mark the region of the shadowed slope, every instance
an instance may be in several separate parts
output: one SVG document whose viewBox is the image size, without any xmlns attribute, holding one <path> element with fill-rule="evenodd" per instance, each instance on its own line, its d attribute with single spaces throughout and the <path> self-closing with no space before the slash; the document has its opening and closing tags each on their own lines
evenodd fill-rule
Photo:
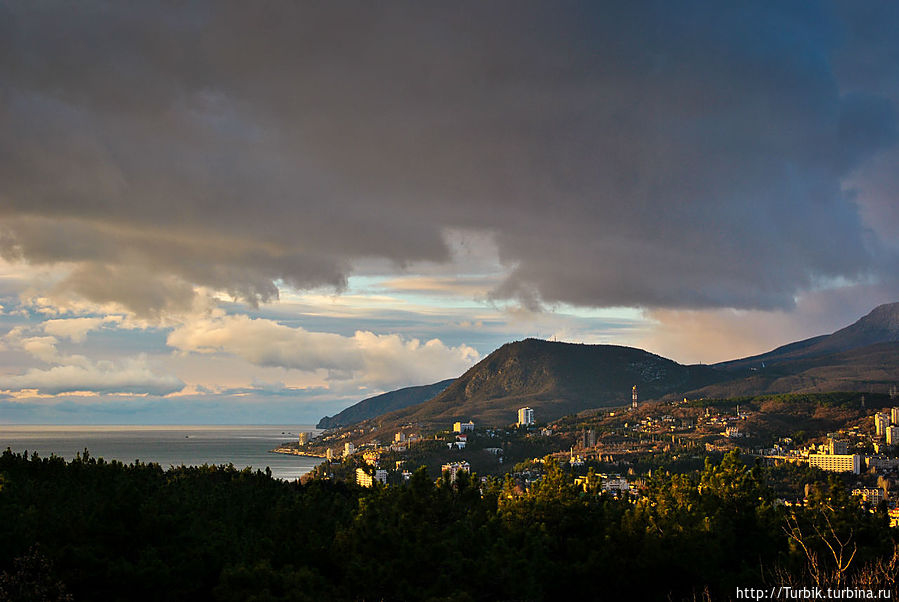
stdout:
<svg viewBox="0 0 899 602">
<path fill-rule="evenodd" d="M 607 345 L 584 345 L 529 339 L 503 345 L 457 379 L 441 394 L 422 404 L 383 416 L 377 422 L 384 424 L 411 422 L 426 424 L 449 423 L 462 418 L 499 425 L 515 422 L 517 408 L 527 405 L 535 409 L 537 419 L 542 422 L 585 409 L 629 403 L 632 385 L 637 385 L 641 399 L 650 399 L 672 392 L 689 390 L 718 380 L 722 377 L 713 369 L 706 366 L 686 366 L 636 348 Z"/>
<path fill-rule="evenodd" d="M 434 384 L 409 387 L 386 393 L 365 399 L 343 410 L 334 416 L 321 418 L 316 428 L 326 429 L 351 425 L 396 410 L 419 404 L 432 398 L 443 391 L 452 383 L 454 379 L 448 379 Z"/>
</svg>

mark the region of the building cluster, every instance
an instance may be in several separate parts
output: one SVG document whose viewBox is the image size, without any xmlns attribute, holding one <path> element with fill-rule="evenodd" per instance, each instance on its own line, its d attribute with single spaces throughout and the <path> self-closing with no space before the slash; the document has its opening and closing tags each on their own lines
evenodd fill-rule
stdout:
<svg viewBox="0 0 899 602">
<path fill-rule="evenodd" d="M 468 434 L 459 434 L 455 436 L 455 441 L 446 442 L 449 449 L 457 449 L 461 450 L 465 448 L 468 442 Z"/>
<path fill-rule="evenodd" d="M 441 473 L 448 474 L 449 482 L 454 483 L 458 475 L 462 470 L 470 474 L 471 472 L 471 465 L 466 461 L 461 461 L 457 462 L 453 462 L 441 465 Z"/>
<path fill-rule="evenodd" d="M 874 440 L 869 440 L 856 426 L 836 435 L 829 434 L 825 444 L 808 448 L 807 455 L 809 464 L 829 471 L 859 473 L 866 469 L 876 471 L 891 471 L 899 468 L 899 459 L 892 453 L 888 455 L 882 452 L 892 450 L 899 442 L 899 407 L 894 407 L 888 412 L 878 412 L 874 414 Z M 867 447 L 874 450 L 873 454 L 850 453 L 852 448 Z M 855 445 L 850 444 L 849 438 L 859 439 Z"/>
<path fill-rule="evenodd" d="M 383 469 L 377 469 L 370 471 L 363 468 L 356 468 L 356 481 L 358 485 L 365 487 L 372 487 L 376 481 L 385 485 L 387 484 L 387 471 Z"/>
<path fill-rule="evenodd" d="M 899 407 L 892 407 L 889 413 L 879 412 L 874 415 L 875 433 L 876 437 L 885 439 L 886 445 L 895 445 L 899 444 Z"/>
<path fill-rule="evenodd" d="M 746 435 L 738 422 L 746 420 L 751 414 L 747 411 L 741 410 L 738 405 L 736 413 L 730 414 L 723 414 L 706 407 L 705 412 L 695 417 L 689 416 L 683 416 L 677 417 L 671 414 L 653 415 L 644 415 L 635 422 L 629 420 L 624 423 L 624 429 L 635 433 L 659 435 L 658 434 L 678 432 L 682 433 L 691 432 L 697 429 L 711 434 L 715 434 L 732 439 Z M 614 417 L 617 412 L 610 412 L 608 417 Z M 727 450 L 727 445 L 722 448 Z M 679 402 L 671 405 L 679 405 Z"/>
<path fill-rule="evenodd" d="M 727 414 L 723 415 L 713 411 L 707 407 L 704 413 L 697 417 L 696 422 L 696 426 L 708 426 L 714 429 L 724 429 L 721 434 L 727 436 L 727 427 L 735 427 L 735 423 L 745 420 L 751 415 L 748 411 L 742 410 L 737 406 L 734 414 Z"/>
<path fill-rule="evenodd" d="M 829 434 L 825 443 L 818 445 L 812 445 L 799 449 L 792 449 L 792 438 L 782 438 L 771 448 L 759 450 L 753 454 L 762 457 L 773 463 L 782 462 L 802 463 L 828 471 L 835 472 L 848 472 L 854 474 L 860 474 L 864 469 L 866 456 L 856 453 L 850 453 L 850 442 L 839 434 Z"/>
<path fill-rule="evenodd" d="M 394 435 L 393 442 L 388 445 L 383 445 L 377 440 L 362 444 L 358 447 L 351 441 L 344 442 L 342 454 L 333 448 L 327 448 L 325 454 L 326 459 L 330 461 L 342 458 L 347 458 L 358 452 L 362 451 L 365 458 L 372 454 L 379 454 L 386 451 L 401 452 L 405 452 L 408 446 L 416 443 L 422 440 L 421 436 L 417 434 L 410 434 L 400 431 Z"/>
<path fill-rule="evenodd" d="M 828 435 L 824 443 L 812 444 L 800 449 L 794 449 L 792 440 L 788 438 L 780 439 L 772 448 L 761 450 L 755 453 L 773 462 L 787 462 L 804 463 L 827 471 L 865 475 L 850 491 L 863 504 L 872 509 L 876 508 L 883 503 L 887 504 L 891 526 L 899 527 L 899 497 L 894 492 L 899 484 L 899 458 L 896 453 L 899 442 L 899 408 L 893 408 L 888 412 L 877 412 L 872 416 L 874 432 L 854 426 Z M 876 487 L 870 484 L 876 476 Z M 861 485 L 863 480 L 869 485 Z"/>
</svg>

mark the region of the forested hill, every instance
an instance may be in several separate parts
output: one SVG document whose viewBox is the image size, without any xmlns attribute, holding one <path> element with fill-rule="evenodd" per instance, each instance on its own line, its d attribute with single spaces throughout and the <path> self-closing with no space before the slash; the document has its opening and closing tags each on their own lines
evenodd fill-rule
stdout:
<svg viewBox="0 0 899 602">
<path fill-rule="evenodd" d="M 425 424 L 450 423 L 456 420 L 472 420 L 493 424 L 506 424 L 516 421 L 516 410 L 525 405 L 534 408 L 540 421 L 549 420 L 590 408 L 628 403 L 633 385 L 637 385 L 640 397 L 646 399 L 697 388 L 717 381 L 723 376 L 708 366 L 687 366 L 636 348 L 608 345 L 586 345 L 528 339 L 503 345 L 457 379 L 442 393 L 427 402 L 387 414 L 376 420 L 383 424 L 420 423 Z"/>
<path fill-rule="evenodd" d="M 452 383 L 454 379 L 448 379 L 434 384 L 404 388 L 365 399 L 345 409 L 332 417 L 324 417 L 318 423 L 317 428 L 326 429 L 350 425 L 396 410 L 419 404 L 432 398 L 443 391 Z"/>
</svg>

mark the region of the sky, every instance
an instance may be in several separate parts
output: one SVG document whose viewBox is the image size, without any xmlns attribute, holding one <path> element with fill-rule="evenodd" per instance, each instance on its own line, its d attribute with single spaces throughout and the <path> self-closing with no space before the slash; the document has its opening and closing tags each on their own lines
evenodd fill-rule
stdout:
<svg viewBox="0 0 899 602">
<path fill-rule="evenodd" d="M 530 337 L 640 347 L 683 363 L 715 363 L 844 327 L 880 304 L 899 300 L 899 4 L 883 2 L 328 2 L 0 2 L 0 424 L 209 424 L 312 423 L 372 394 L 455 377 L 506 342 Z"/>
</svg>

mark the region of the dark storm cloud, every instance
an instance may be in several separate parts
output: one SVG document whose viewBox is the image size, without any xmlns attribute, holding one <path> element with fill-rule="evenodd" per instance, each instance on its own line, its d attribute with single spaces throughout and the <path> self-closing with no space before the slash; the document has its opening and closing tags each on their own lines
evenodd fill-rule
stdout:
<svg viewBox="0 0 899 602">
<path fill-rule="evenodd" d="M 895 31 L 896 14 L 809 3 L 516 3 L 254 4 L 213 2 L 184 4 L 24 3 L 3 5 L 0 17 L 0 252 L 32 263 L 77 262 L 80 270 L 65 285 L 93 299 L 122 301 L 144 312 L 184 302 L 186 283 L 203 284 L 250 300 L 276 297 L 278 280 L 297 287 L 342 286 L 355 261 L 376 256 L 398 262 L 449 259 L 442 232 L 450 229 L 482 229 L 495 233 L 502 259 L 515 269 L 494 296 L 589 305 L 771 308 L 792 306 L 795 294 L 829 279 L 878 276 L 882 247 L 862 222 L 857 203 L 842 187 L 846 177 L 896 143 L 894 77 L 878 58 L 895 56 L 896 42 L 886 34 L 872 42 L 865 31 Z M 127 287 L 126 272 L 146 283 Z"/>
</svg>

